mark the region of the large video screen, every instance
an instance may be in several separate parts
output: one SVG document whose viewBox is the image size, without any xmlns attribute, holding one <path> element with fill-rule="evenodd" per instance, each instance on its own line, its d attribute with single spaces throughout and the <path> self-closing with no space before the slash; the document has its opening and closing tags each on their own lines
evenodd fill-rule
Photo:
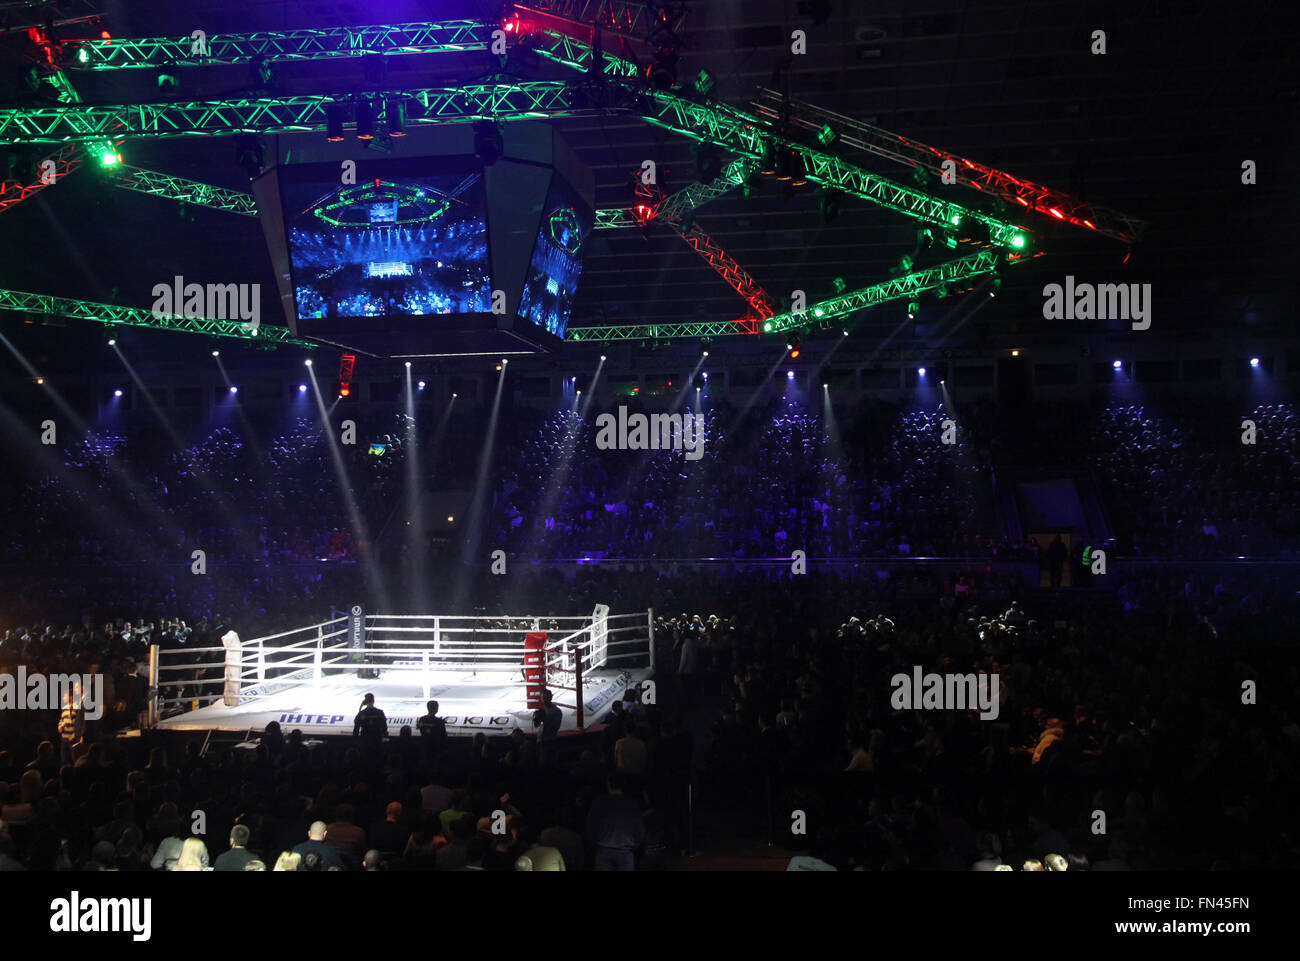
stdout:
<svg viewBox="0 0 1300 961">
<path fill-rule="evenodd" d="M 564 336 L 570 317 L 583 262 L 584 244 L 594 225 L 594 214 L 582 204 L 574 202 L 567 191 L 554 180 L 549 189 L 518 311 L 520 316 L 539 327 L 559 337 Z"/>
<path fill-rule="evenodd" d="M 280 184 L 296 310 L 300 321 L 326 317 L 366 317 L 487 312 L 491 310 L 491 277 L 486 218 L 486 191 L 481 169 L 417 173 L 409 165 L 397 165 L 384 176 L 349 185 L 340 183 L 339 168 L 323 165 L 282 168 Z"/>
</svg>

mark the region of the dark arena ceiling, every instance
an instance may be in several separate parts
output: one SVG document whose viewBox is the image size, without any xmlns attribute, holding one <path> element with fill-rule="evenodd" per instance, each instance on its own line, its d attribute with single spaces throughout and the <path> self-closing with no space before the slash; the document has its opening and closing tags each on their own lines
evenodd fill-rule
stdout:
<svg viewBox="0 0 1300 961">
<path fill-rule="evenodd" d="M 1248 325 L 1252 334 L 1276 334 L 1289 326 L 1295 271 L 1289 260 L 1297 208 L 1288 177 L 1297 144 L 1296 7 L 1169 0 L 1127 3 L 795 0 L 682 3 L 677 80 L 687 88 L 702 69 L 716 79 L 709 98 L 750 112 L 761 87 L 792 97 L 795 117 L 808 104 L 1122 213 L 1147 224 L 1136 245 L 1028 211 L 1018 221 L 1034 233 L 1035 257 L 1003 273 L 1003 296 L 972 311 L 926 297 L 909 334 L 996 348 L 1041 325 L 1042 286 L 1069 274 L 1098 281 L 1144 281 L 1156 284 L 1162 334 Z M 258 221 L 108 187 L 103 172 L 89 165 L 0 214 L 0 288 L 144 308 L 157 278 L 196 272 L 276 289 Z M 777 302 L 802 289 L 812 302 L 830 295 L 839 277 L 850 291 L 882 281 L 916 243 L 918 221 L 846 194 L 830 219 L 818 183 L 793 188 L 769 175 L 700 207 L 694 222 Z M 745 316 L 746 303 L 673 229 L 655 223 L 592 233 L 570 326 L 727 320 Z M 101 4 L 43 4 L 69 18 L 97 8 L 103 21 L 64 26 L 64 39 L 93 36 L 100 25 L 116 38 L 230 33 L 501 17 L 501 3 L 186 2 L 106 0 Z M 482 82 L 492 76 L 569 80 L 573 69 L 517 50 L 502 69 L 487 51 L 388 56 L 385 78 L 370 77 L 361 57 L 276 62 L 276 95 L 334 95 Z M 633 172 L 652 159 L 666 195 L 697 182 L 697 148 L 691 138 L 650 125 L 632 113 L 553 119 L 595 177 L 597 209 L 633 206 Z M 224 66 L 68 71 L 83 102 L 93 104 L 212 100 L 253 95 L 247 63 Z M 123 163 L 245 192 L 249 186 L 231 135 L 127 140 Z M 23 28 L 39 5 L 7 3 L 0 10 L 11 25 L 0 38 L 8 108 L 41 103 L 22 80 L 42 52 Z M 97 346 L 103 333 L 95 323 L 68 318 L 59 329 L 14 324 L 14 311 L 0 318 L 27 346 L 56 343 L 66 359 Z M 890 336 L 906 318 L 906 299 L 855 313 L 846 323 L 867 338 Z M 912 168 L 841 143 L 829 148 L 860 168 L 914 185 Z M 136 331 L 164 356 L 207 347 L 202 337 Z M 977 209 L 990 200 L 965 186 L 943 187 L 927 185 Z M 634 31 L 628 48 L 644 67 L 655 49 Z M 1062 322 L 1053 333 L 1065 336 L 1105 322 Z M 265 324 L 283 324 L 276 298 L 269 296 Z M 1244 160 L 1255 161 L 1258 183 L 1242 184 Z M 792 31 L 804 31 L 807 52 L 791 54 Z M 159 72 L 173 72 L 177 85 L 160 93 Z M 1097 29 L 1106 33 L 1106 54 L 1091 52 Z M 731 338 L 733 350 L 760 338 Z M 316 131 L 280 137 L 323 138 Z"/>
</svg>

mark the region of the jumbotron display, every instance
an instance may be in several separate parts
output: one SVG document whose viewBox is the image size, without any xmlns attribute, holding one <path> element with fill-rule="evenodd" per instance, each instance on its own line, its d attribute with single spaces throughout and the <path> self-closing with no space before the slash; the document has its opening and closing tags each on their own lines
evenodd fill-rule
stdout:
<svg viewBox="0 0 1300 961">
<path fill-rule="evenodd" d="M 594 225 L 590 211 L 569 198 L 565 189 L 554 181 L 549 189 L 518 311 L 523 318 L 559 337 L 564 336 L 570 317 L 583 262 L 584 242 Z"/>
<path fill-rule="evenodd" d="M 487 232 L 485 183 L 481 171 L 383 179 L 379 178 L 352 186 L 324 181 L 315 166 L 285 169 L 281 181 L 294 299 L 299 318 L 368 317 L 484 312 L 490 310 L 492 288 Z"/>
</svg>

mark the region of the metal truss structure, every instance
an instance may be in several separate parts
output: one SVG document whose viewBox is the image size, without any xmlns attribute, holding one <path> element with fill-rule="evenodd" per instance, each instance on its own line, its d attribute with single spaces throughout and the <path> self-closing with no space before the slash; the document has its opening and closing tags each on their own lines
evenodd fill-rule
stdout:
<svg viewBox="0 0 1300 961">
<path fill-rule="evenodd" d="M 65 46 L 65 65 L 71 69 L 100 70 L 170 66 L 193 66 L 245 64 L 259 57 L 267 61 L 322 60 L 377 54 L 426 54 L 488 49 L 493 27 L 482 22 L 463 20 L 442 22 L 220 34 L 174 38 L 115 38 L 108 40 L 69 41 Z"/>
<path fill-rule="evenodd" d="M 764 289 L 754 281 L 744 269 L 721 248 L 716 245 L 698 225 L 686 227 L 679 224 L 678 229 L 681 236 L 730 286 L 746 300 L 752 313 L 761 318 L 771 317 L 775 310 L 774 302 Z"/>
<path fill-rule="evenodd" d="M 841 145 L 934 173 L 953 160 L 961 183 L 999 201 L 1128 241 L 1138 235 L 1142 222 L 856 121 L 763 91 L 752 113 L 697 96 L 684 88 L 663 90 L 642 81 L 631 43 L 658 52 L 676 45 L 685 7 L 670 0 L 536 0 L 512 4 L 502 25 L 474 21 L 278 31 L 198 37 L 66 41 L 50 56 L 61 103 L 0 110 L 0 144 L 53 143 L 60 179 L 81 161 L 76 148 L 140 139 L 325 130 L 327 107 L 340 99 L 405 98 L 408 126 L 600 115 L 619 111 L 738 156 L 717 179 L 632 208 L 595 211 L 597 230 L 661 223 L 672 227 L 749 303 L 751 315 L 734 321 L 570 328 L 569 341 L 755 334 L 829 321 L 887 301 L 910 297 L 1018 262 L 1033 245 L 1031 232 L 1010 220 L 881 176 L 842 156 Z M 693 222 L 695 209 L 737 187 L 774 156 L 800 168 L 808 181 L 849 194 L 935 227 L 968 233 L 984 250 L 821 302 L 801 312 L 775 315 L 772 299 Z M 501 78 L 454 87 L 401 89 L 339 97 L 322 95 L 254 96 L 205 101 L 95 105 L 81 103 L 57 63 L 88 70 L 245 63 L 256 59 L 310 61 L 379 54 L 436 54 L 490 49 L 495 29 L 505 29 L 515 47 L 586 74 L 576 81 Z M 0 292 L 0 307 L 119 323 L 297 344 L 283 328 L 263 327 L 254 335 L 237 322 L 154 318 L 150 312 L 39 295 Z M 115 183 L 124 188 L 249 216 L 257 215 L 251 195 L 132 167 L 120 168 Z M 0 212 L 45 185 L 0 185 Z M 828 125 L 837 133 L 832 146 L 811 135 Z M 604 50 L 606 34 L 622 45 L 626 58 Z"/>
<path fill-rule="evenodd" d="M 1062 192 L 1005 173 L 956 155 L 800 101 L 790 100 L 775 91 L 763 89 L 754 105 L 759 114 L 814 133 L 829 125 L 841 142 L 883 158 L 924 169 L 937 177 L 943 177 L 945 162 L 950 161 L 954 181 L 1048 216 L 1130 243 L 1137 239 L 1146 223 L 1106 207 L 1081 201 Z"/>
<path fill-rule="evenodd" d="M 49 24 L 59 27 L 82 23 L 100 22 L 103 18 L 97 4 L 89 0 L 61 0 L 43 3 L 26 1 L 0 4 L 0 15 L 4 15 L 0 27 L 0 35 L 40 28 L 44 28 Z"/>
<path fill-rule="evenodd" d="M 287 328 L 267 325 L 252 327 L 236 321 L 163 315 L 155 316 L 150 310 L 8 290 L 0 290 L 0 309 L 97 322 L 107 325 L 125 325 L 226 337 L 272 345 L 295 345 L 314 347 L 312 343 L 294 338 Z"/>
<path fill-rule="evenodd" d="M 720 104 L 693 101 L 677 94 L 640 88 L 624 81 L 608 80 L 606 86 L 623 93 L 624 110 L 636 110 L 648 122 L 757 160 L 769 150 L 787 149 L 801 156 L 809 179 L 935 226 L 951 228 L 971 220 L 985 224 L 993 245 L 1021 249 L 1029 242 L 1024 228 L 882 177 L 827 152 L 788 140 L 758 119 Z M 0 110 L 0 144 L 30 142 L 90 142 L 110 136 L 122 139 L 150 139 L 197 135 L 237 134 L 254 130 L 268 134 L 324 130 L 326 107 L 336 99 L 322 95 L 293 96 L 125 105 L 72 105 Z M 419 88 L 401 92 L 412 102 L 419 101 L 423 115 L 408 115 L 407 126 L 493 119 L 502 120 L 590 115 L 598 113 L 582 86 L 561 81 L 524 81 L 474 84 L 453 88 Z"/>
<path fill-rule="evenodd" d="M 252 217 L 257 217 L 256 204 L 251 194 L 131 166 L 123 165 L 112 169 L 114 185 L 121 188 L 207 208 Z"/>
<path fill-rule="evenodd" d="M 8 181 L 0 182 L 0 214 L 38 192 L 61 181 L 63 177 L 77 170 L 84 162 L 85 154 L 80 144 L 69 143 L 62 145 L 52 153 L 38 161 L 36 179 L 29 183 L 22 183 L 18 181 Z M 49 178 L 42 175 L 47 161 L 53 161 L 54 165 Z"/>
<path fill-rule="evenodd" d="M 637 324 L 596 326 L 570 329 L 566 338 L 572 341 L 606 341 L 712 337 L 783 331 L 810 325 L 829 325 L 860 310 L 938 290 L 950 284 L 954 285 L 997 272 L 1001 265 L 1018 263 L 1028 258 L 989 250 L 983 250 L 969 256 L 904 275 L 812 304 L 801 311 L 790 311 L 768 318 L 744 318 L 734 321 L 707 321 L 666 324 Z"/>
</svg>

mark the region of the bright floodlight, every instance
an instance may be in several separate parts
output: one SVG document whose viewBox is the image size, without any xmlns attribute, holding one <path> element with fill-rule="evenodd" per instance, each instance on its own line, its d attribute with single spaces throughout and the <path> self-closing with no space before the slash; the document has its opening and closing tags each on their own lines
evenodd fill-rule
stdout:
<svg viewBox="0 0 1300 961">
<path fill-rule="evenodd" d="M 791 381 L 794 377 L 794 373 L 792 370 L 788 370 L 787 373 L 787 379 L 791 379 Z"/>
<path fill-rule="evenodd" d="M 917 371 L 919 376 L 925 376 L 926 372 L 926 368 L 920 366 Z"/>
<path fill-rule="evenodd" d="M 312 360 L 307 358 L 304 362 L 305 366 L 310 367 L 312 366 Z"/>
<path fill-rule="evenodd" d="M 1117 370 L 1122 368 L 1122 361 L 1117 359 L 1112 363 L 1113 368 Z"/>
<path fill-rule="evenodd" d="M 118 397 L 119 398 L 123 395 L 123 391 L 120 389 L 115 389 L 114 393 L 114 397 Z"/>
<path fill-rule="evenodd" d="M 237 387 L 232 385 L 229 389 L 229 392 L 232 394 L 237 393 L 238 389 Z"/>
<path fill-rule="evenodd" d="M 426 381 L 420 380 L 417 385 L 417 389 L 422 390 L 426 387 Z"/>
<path fill-rule="evenodd" d="M 709 353 L 706 349 L 702 354 L 703 357 L 709 357 Z"/>
<path fill-rule="evenodd" d="M 214 357 L 218 357 L 219 355 L 219 350 L 214 349 L 210 354 Z"/>
<path fill-rule="evenodd" d="M 702 375 L 703 379 L 707 380 L 709 376 L 707 371 L 702 373 Z"/>
<path fill-rule="evenodd" d="M 1251 367 L 1255 368 L 1259 367 L 1260 363 L 1260 359 L 1257 357 L 1252 357 L 1249 362 Z"/>
<path fill-rule="evenodd" d="M 405 366 L 408 370 L 411 366 L 411 363 L 412 362 L 409 361 L 405 362 Z"/>
<path fill-rule="evenodd" d="M 114 338 L 110 338 L 107 342 L 110 347 L 114 346 L 116 345 L 116 341 Z"/>
<path fill-rule="evenodd" d="M 602 362 L 607 360 L 606 355 L 602 354 L 601 356 L 600 354 L 600 359 Z"/>
<path fill-rule="evenodd" d="M 307 384 L 300 384 L 298 387 L 299 392 L 306 392 L 307 388 Z"/>
</svg>

